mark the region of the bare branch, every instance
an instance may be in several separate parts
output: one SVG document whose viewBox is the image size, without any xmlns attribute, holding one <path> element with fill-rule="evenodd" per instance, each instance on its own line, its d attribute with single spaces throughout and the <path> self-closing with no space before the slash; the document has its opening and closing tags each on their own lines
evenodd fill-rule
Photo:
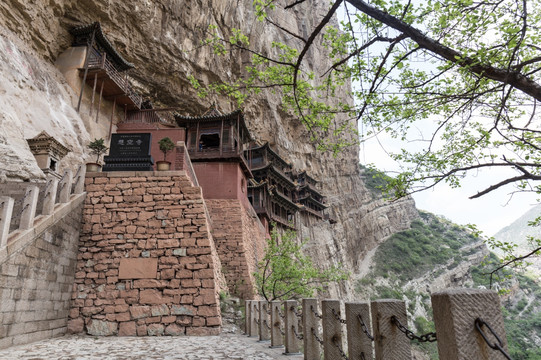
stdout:
<svg viewBox="0 0 541 360">
<path fill-rule="evenodd" d="M 505 185 L 515 182 L 529 179 L 529 177 L 525 175 L 520 175 L 522 176 L 512 177 L 514 178 L 509 178 L 489 187 L 482 191 L 477 193 L 478 194 L 469 197 L 469 199 L 473 199 L 478 198 Z"/>
<path fill-rule="evenodd" d="M 536 248 L 536 249 L 525 255 L 517 257 L 513 257 L 513 258 L 503 263 L 499 266 L 490 272 L 490 283 L 492 286 L 492 280 L 495 273 L 508 266 L 516 263 L 535 255 L 540 252 L 541 252 L 541 247 Z"/>
<path fill-rule="evenodd" d="M 297 1 L 291 4 L 284 7 L 285 10 L 286 8 L 286 10 L 294 7 L 306 1 L 304 0 L 297 0 Z"/>
<path fill-rule="evenodd" d="M 292 36 L 300 40 L 304 43 L 306 43 L 306 40 L 302 37 L 299 35 L 292 32 L 271 20 L 267 17 L 266 16 L 265 20 L 279 29 Z"/>
</svg>

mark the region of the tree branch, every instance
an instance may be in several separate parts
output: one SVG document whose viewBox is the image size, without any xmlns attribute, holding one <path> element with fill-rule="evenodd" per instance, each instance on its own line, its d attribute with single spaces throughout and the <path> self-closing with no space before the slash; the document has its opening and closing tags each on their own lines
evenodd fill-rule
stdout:
<svg viewBox="0 0 541 360">
<path fill-rule="evenodd" d="M 527 254 L 519 257 L 514 257 L 511 259 L 503 263 L 488 274 L 490 274 L 490 287 L 492 287 L 492 282 L 493 276 L 495 273 L 508 266 L 521 261 L 532 256 L 536 255 L 536 253 L 541 252 L 541 247 L 539 247 Z"/>
<path fill-rule="evenodd" d="M 509 72 L 505 69 L 497 68 L 487 64 L 481 64 L 476 60 L 466 56 L 453 49 L 446 46 L 422 33 L 421 31 L 389 14 L 374 7 L 362 0 L 346 0 L 360 11 L 402 33 L 413 40 L 420 46 L 428 50 L 461 67 L 466 68 L 471 72 L 483 77 L 493 80 L 511 85 L 526 94 L 538 100 L 541 100 L 541 86 L 531 79 L 517 72 Z"/>
<path fill-rule="evenodd" d="M 297 1 L 289 5 L 286 5 L 284 8 L 285 10 L 295 7 L 295 6 L 300 4 L 304 2 L 306 0 L 297 0 Z"/>
<path fill-rule="evenodd" d="M 267 17 L 266 16 L 265 20 L 279 29 L 292 36 L 300 40 L 304 43 L 306 43 L 306 40 L 302 37 L 299 35 L 292 32 L 271 20 Z"/>
</svg>

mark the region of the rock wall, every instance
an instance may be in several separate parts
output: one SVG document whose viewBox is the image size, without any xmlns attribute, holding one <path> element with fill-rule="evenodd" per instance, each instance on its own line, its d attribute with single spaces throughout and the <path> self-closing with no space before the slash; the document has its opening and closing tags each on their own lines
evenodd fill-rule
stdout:
<svg viewBox="0 0 541 360">
<path fill-rule="evenodd" d="M 24 140 L 44 129 L 73 149 L 72 161 L 85 157 L 85 146 L 92 137 L 107 137 L 109 127 L 108 119 L 103 116 L 97 124 L 83 111 L 79 114 L 73 111 L 78 95 L 69 88 L 59 72 L 52 65 L 59 55 L 69 47 L 71 40 L 68 29 L 75 25 L 100 21 L 112 42 L 137 68 L 132 74 L 137 81 L 138 88 L 156 104 L 181 107 L 186 115 L 198 115 L 215 101 L 224 112 L 236 107 L 226 99 L 212 95 L 205 99 L 199 98 L 187 79 L 190 74 L 202 82 L 233 79 L 242 72 L 247 55 L 233 51 L 224 57 L 213 56 L 211 48 L 199 46 L 206 37 L 209 24 L 217 25 L 219 32 L 226 36 L 236 27 L 247 33 L 252 45 L 262 51 L 272 53 L 271 40 L 280 41 L 297 46 L 292 38 L 273 27 L 256 21 L 252 0 L 191 0 L 136 0 L 127 2 L 111 0 L 88 1 L 56 0 L 35 3 L 28 0 L 7 0 L 0 3 L 0 51 L 0 75 L 4 80 L 0 85 L 0 120 L 4 130 L 0 136 L 0 153 L 4 162 L 0 177 L 16 179 L 37 178 L 41 176 Z M 337 157 L 317 150 L 300 121 L 283 111 L 279 97 L 269 92 L 248 99 L 244 108 L 249 129 L 260 142 L 269 141 L 275 150 L 298 170 L 306 170 L 322 183 L 322 192 L 329 197 L 330 212 L 338 219 L 338 224 L 323 223 L 311 228 L 303 227 L 302 233 L 310 235 L 315 263 L 325 268 L 331 262 L 341 263 L 353 273 L 357 272 L 366 253 L 391 233 L 405 228 L 417 216 L 412 199 L 390 204 L 372 198 L 359 177 L 357 145 L 342 151 Z M 272 17 L 292 31 L 306 36 L 329 6 L 326 0 L 304 2 L 292 12 L 283 10 L 284 0 L 280 0 Z M 318 72 L 330 64 L 319 38 L 306 57 L 306 66 Z M 332 289 L 328 296 L 354 297 L 351 283 Z M 350 101 L 347 88 L 342 91 L 342 101 Z M 8 46 L 15 55 L 9 55 Z"/>
<path fill-rule="evenodd" d="M 85 331 L 92 335 L 122 335 L 126 336 L 163 335 L 211 335 L 220 333 L 221 320 L 218 296 L 219 280 L 216 275 L 216 270 L 221 268 L 213 248 L 201 188 L 193 186 L 185 172 L 116 172 L 87 174 L 86 183 L 87 199 L 84 206 L 83 221 L 69 324 L 70 331 L 76 333 Z"/>
<path fill-rule="evenodd" d="M 81 196 L 80 201 L 75 201 L 64 208 L 62 212 L 41 220 L 37 228 L 42 230 L 19 239 L 0 250 L 0 348 L 41 340 L 65 334 L 67 330 L 68 314 L 70 309 L 71 293 L 77 259 L 78 240 L 81 214 L 83 205 Z"/>
</svg>

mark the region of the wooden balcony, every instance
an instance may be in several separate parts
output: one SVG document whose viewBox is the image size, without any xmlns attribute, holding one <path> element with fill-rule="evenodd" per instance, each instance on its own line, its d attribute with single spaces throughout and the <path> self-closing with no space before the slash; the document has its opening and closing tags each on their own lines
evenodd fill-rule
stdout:
<svg viewBox="0 0 541 360">
<path fill-rule="evenodd" d="M 219 147 L 213 148 L 193 148 L 193 147 L 189 149 L 189 154 L 192 161 L 221 161 L 219 160 L 229 161 L 231 160 L 239 162 L 243 170 L 247 175 L 247 177 L 252 178 L 253 176 L 248 166 L 248 164 L 243 152 L 239 151 L 234 148 L 227 146 L 223 146 L 221 151 Z"/>
<path fill-rule="evenodd" d="M 128 112 L 126 117 L 122 123 L 139 124 L 159 124 L 172 127 L 176 126 L 176 122 L 174 116 L 177 110 L 176 108 L 166 108 L 162 109 L 146 109 L 131 111 Z"/>
<path fill-rule="evenodd" d="M 86 83 L 94 89 L 98 93 L 102 92 L 103 97 L 110 100 L 115 99 L 117 105 L 126 105 L 129 110 L 137 110 L 141 108 L 142 96 L 135 91 L 132 86 L 129 78 L 126 72 L 119 72 L 112 63 L 107 58 L 105 54 L 100 54 L 96 49 L 91 49 L 88 62 L 88 73 L 86 79 Z M 84 71 L 81 71 L 79 76 L 84 77 Z"/>
</svg>

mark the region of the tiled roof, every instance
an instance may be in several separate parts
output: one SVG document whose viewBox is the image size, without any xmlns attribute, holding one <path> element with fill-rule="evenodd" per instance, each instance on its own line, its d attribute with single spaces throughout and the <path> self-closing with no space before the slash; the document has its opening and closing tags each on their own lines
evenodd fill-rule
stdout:
<svg viewBox="0 0 541 360">
<path fill-rule="evenodd" d="M 86 37 L 90 38 L 95 30 L 95 41 L 108 53 L 109 59 L 113 61 L 117 66 L 119 71 L 123 71 L 136 67 L 125 59 L 124 59 L 122 55 L 116 50 L 103 32 L 101 26 L 100 22 L 96 22 L 92 24 L 82 25 L 71 29 L 70 32 L 73 36 L 78 37 Z M 80 44 L 73 44 L 76 45 L 82 45 Z"/>
</svg>

